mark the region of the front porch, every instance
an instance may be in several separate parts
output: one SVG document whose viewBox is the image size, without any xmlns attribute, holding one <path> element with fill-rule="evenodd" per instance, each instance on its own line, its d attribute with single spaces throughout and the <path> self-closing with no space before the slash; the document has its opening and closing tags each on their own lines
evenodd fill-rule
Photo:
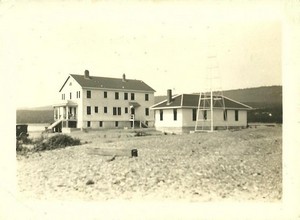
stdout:
<svg viewBox="0 0 300 220">
<path fill-rule="evenodd" d="M 49 128 L 50 130 L 51 128 L 53 132 L 61 132 L 63 128 L 77 128 L 77 117 L 78 107 L 77 103 L 71 101 L 67 101 L 65 102 L 53 105 L 54 111 L 54 122 L 52 127 L 52 124 Z"/>
</svg>

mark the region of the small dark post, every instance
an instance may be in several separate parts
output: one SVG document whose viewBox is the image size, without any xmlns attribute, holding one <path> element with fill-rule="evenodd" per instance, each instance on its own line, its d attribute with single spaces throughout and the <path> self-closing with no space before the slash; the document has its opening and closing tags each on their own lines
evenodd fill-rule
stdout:
<svg viewBox="0 0 300 220">
<path fill-rule="evenodd" d="M 84 73 L 84 77 L 85 79 L 89 79 L 90 78 L 89 75 L 89 70 L 85 70 Z"/>
<path fill-rule="evenodd" d="M 172 100 L 172 91 L 173 90 L 169 89 L 167 91 L 167 105 L 171 104 Z"/>
<path fill-rule="evenodd" d="M 138 150 L 136 149 L 132 149 L 131 152 L 131 156 L 134 157 L 138 157 Z"/>
</svg>

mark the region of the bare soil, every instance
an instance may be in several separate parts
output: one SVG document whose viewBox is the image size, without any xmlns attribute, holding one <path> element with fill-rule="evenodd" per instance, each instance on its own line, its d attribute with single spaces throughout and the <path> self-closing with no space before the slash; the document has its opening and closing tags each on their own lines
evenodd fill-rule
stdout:
<svg viewBox="0 0 300 220">
<path fill-rule="evenodd" d="M 197 202 L 226 200 L 231 201 L 258 201 L 275 202 L 281 200 L 282 194 L 282 127 L 264 127 L 252 128 L 235 131 L 221 131 L 213 133 L 202 133 L 175 135 L 166 135 L 148 130 L 143 130 L 147 136 L 135 137 L 133 131 L 127 130 L 75 132 L 70 135 L 81 139 L 84 144 L 79 146 L 68 147 L 61 149 L 30 154 L 26 156 L 17 156 L 17 176 L 20 195 L 25 198 L 45 199 L 78 200 L 88 201 L 118 199 L 132 200 L 137 199 L 176 200 L 193 201 Z M 92 147 L 134 149 L 138 149 L 138 157 L 123 156 L 118 157 L 89 154 L 87 149 Z"/>
</svg>

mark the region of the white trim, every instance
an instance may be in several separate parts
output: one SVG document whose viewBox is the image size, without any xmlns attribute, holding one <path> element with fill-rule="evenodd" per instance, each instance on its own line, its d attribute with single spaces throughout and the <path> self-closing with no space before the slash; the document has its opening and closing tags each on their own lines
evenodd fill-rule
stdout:
<svg viewBox="0 0 300 220">
<path fill-rule="evenodd" d="M 169 107 L 163 107 L 151 108 L 151 110 L 169 109 L 175 108 L 178 109 L 192 109 L 196 108 L 196 109 L 199 107 L 195 106 L 173 106 Z M 244 108 L 228 108 L 226 107 L 225 109 L 229 110 L 254 110 L 251 108 L 252 109 Z M 220 109 L 224 110 L 224 109 L 223 107 L 214 107 L 214 109 Z M 211 108 L 207 108 L 208 110 Z"/>
<path fill-rule="evenodd" d="M 184 94 L 182 94 L 181 102 L 180 106 L 183 106 L 183 100 Z"/>
<path fill-rule="evenodd" d="M 59 93 L 60 93 L 68 81 L 71 76 L 72 75 L 69 75 L 61 87 L 59 91 Z M 72 78 L 79 84 L 73 77 Z"/>
<path fill-rule="evenodd" d="M 154 110 L 167 109 L 180 109 L 183 107 L 179 106 L 173 106 L 169 107 L 165 107 L 155 108 L 151 108 L 149 109 Z"/>
<path fill-rule="evenodd" d="M 102 87 L 103 88 L 95 87 L 83 87 L 81 86 L 82 89 L 91 89 L 96 90 L 111 91 L 118 91 L 129 92 L 133 92 L 148 93 L 153 93 L 154 95 L 155 91 L 151 90 L 153 91 L 147 90 L 149 91 L 143 90 L 135 90 L 121 89 L 117 89 Z"/>
</svg>

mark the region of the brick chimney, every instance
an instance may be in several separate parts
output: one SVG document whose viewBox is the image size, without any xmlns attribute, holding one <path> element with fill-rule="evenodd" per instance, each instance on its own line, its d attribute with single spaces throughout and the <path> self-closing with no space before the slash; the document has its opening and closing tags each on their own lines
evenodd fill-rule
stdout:
<svg viewBox="0 0 300 220">
<path fill-rule="evenodd" d="M 89 79 L 90 78 L 89 74 L 89 70 L 85 70 L 84 73 L 84 77 L 85 79 Z"/>
<path fill-rule="evenodd" d="M 173 90 L 169 89 L 167 91 L 167 105 L 169 105 L 172 101 L 172 91 Z"/>
<path fill-rule="evenodd" d="M 126 82 L 126 77 L 125 72 L 122 76 L 122 81 L 125 82 Z"/>
</svg>

